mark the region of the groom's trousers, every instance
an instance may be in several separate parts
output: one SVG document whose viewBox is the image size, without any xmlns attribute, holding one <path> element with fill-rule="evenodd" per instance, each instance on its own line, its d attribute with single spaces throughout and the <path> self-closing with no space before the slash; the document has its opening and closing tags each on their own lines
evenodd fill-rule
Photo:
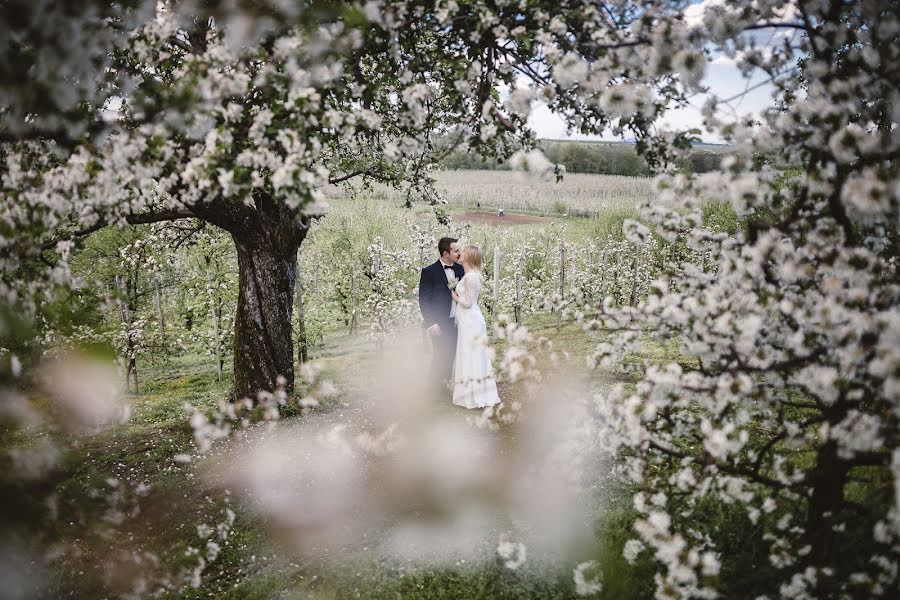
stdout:
<svg viewBox="0 0 900 600">
<path fill-rule="evenodd" d="M 454 320 L 449 320 L 444 323 L 440 323 L 441 331 L 441 335 L 432 337 L 433 356 L 431 368 L 432 380 L 442 386 L 452 378 L 457 342 L 457 328 Z M 442 387 L 443 390 L 447 389 Z"/>
</svg>

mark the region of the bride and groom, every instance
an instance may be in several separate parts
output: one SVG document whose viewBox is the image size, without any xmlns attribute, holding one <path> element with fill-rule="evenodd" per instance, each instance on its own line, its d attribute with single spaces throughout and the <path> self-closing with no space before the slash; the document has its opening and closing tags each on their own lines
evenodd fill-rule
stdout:
<svg viewBox="0 0 900 600">
<path fill-rule="evenodd" d="M 457 238 L 443 237 L 438 244 L 439 260 L 421 270 L 419 289 L 419 303 L 425 326 L 432 340 L 433 350 L 432 377 L 435 382 L 449 381 L 452 385 L 452 403 L 469 409 L 491 406 L 500 402 L 489 354 L 485 319 L 478 305 L 478 299 L 482 286 L 482 256 L 479 246 L 470 245 L 461 250 Z"/>
</svg>

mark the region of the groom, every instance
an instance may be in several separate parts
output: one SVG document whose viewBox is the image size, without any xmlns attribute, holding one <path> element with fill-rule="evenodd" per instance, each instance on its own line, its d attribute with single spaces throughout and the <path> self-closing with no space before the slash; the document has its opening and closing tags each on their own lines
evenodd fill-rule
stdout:
<svg viewBox="0 0 900 600">
<path fill-rule="evenodd" d="M 452 297 L 448 284 L 452 281 L 462 279 L 465 269 L 457 262 L 461 256 L 458 239 L 445 237 L 438 242 L 439 260 L 421 270 L 419 289 L 419 304 L 425 326 L 433 342 L 434 353 L 431 371 L 434 382 L 445 382 L 451 378 L 457 343 L 457 329 L 455 321 L 451 316 Z"/>
</svg>

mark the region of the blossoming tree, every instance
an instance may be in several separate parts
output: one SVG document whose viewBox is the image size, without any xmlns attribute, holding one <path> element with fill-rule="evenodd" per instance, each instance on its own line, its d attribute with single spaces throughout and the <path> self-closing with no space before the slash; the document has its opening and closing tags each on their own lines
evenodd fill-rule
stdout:
<svg viewBox="0 0 900 600">
<path fill-rule="evenodd" d="M 668 64 L 646 67 L 637 47 L 687 42 L 687 34 L 642 31 L 654 21 L 679 23 L 679 4 L 661 3 L 636 13 L 626 4 L 611 11 L 582 2 L 517 4 L 370 2 L 363 6 L 326 3 L 272 18 L 280 3 L 261 3 L 246 12 L 191 13 L 180 2 L 137 3 L 130 13 L 108 15 L 105 2 L 70 23 L 86 31 L 100 30 L 105 45 L 87 44 L 83 52 L 103 65 L 94 71 L 56 74 L 48 69 L 61 55 L 51 29 L 57 21 L 70 24 L 65 10 L 43 23 L 35 14 L 7 65 L 21 55 L 33 61 L 5 112 L 4 218 L 9 224 L 7 274 L 22 260 L 46 251 L 66 253 L 67 241 L 111 224 L 199 218 L 230 232 L 238 252 L 240 289 L 235 329 L 235 393 L 238 397 L 273 388 L 279 374 L 292 381 L 291 315 L 297 251 L 315 216 L 323 210 L 321 186 L 363 177 L 408 187 L 408 201 L 434 198 L 428 184 L 428 164 L 462 142 L 486 154 L 510 155 L 516 143 L 532 140 L 525 123 L 531 99 L 541 97 L 585 132 L 599 132 L 610 122 L 603 104 L 630 104 L 629 129 L 647 139 L 656 109 L 683 96 L 683 88 Z M 28 100 L 37 89 L 49 90 L 52 100 L 77 77 L 84 101 L 67 97 L 29 113 Z M 654 87 L 605 88 L 609 79 L 624 75 Z M 695 81 L 703 61 L 701 51 L 685 47 L 690 56 L 689 80 Z M 505 104 L 500 102 L 501 85 L 513 90 Z"/>
<path fill-rule="evenodd" d="M 372 2 L 361 4 L 252 2 L 105 2 L 86 0 L 80 12 L 55 3 L 42 17 L 24 1 L 4 4 L 15 35 L 5 33 L 1 75 L 13 92 L 2 95 L 2 296 L 8 304 L 29 307 L 46 284 L 64 282 L 70 241 L 110 225 L 184 219 L 202 220 L 229 232 L 238 254 L 239 295 L 235 329 L 235 394 L 240 397 L 275 388 L 278 375 L 292 381 L 291 314 L 297 252 L 323 205 L 322 186 L 360 178 L 405 187 L 407 201 L 435 199 L 428 173 L 431 162 L 459 145 L 505 158 L 533 139 L 526 122 L 533 102 L 544 101 L 580 133 L 630 133 L 652 166 L 662 170 L 691 141 L 691 132 L 664 132 L 656 124 L 660 116 L 700 90 L 710 53 L 735 62 L 747 75 L 762 72 L 775 93 L 772 108 L 757 117 L 728 116 L 730 98 L 710 97 L 704 108 L 705 125 L 730 141 L 736 152 L 717 174 L 662 177 L 661 205 L 648 208 L 645 218 L 670 242 L 679 237 L 717 261 L 715 270 L 684 263 L 684 279 L 654 282 L 654 297 L 637 307 L 607 308 L 587 326 L 621 331 L 598 349 L 593 361 L 605 365 L 638 341 L 635 328 L 681 344 L 688 361 L 639 371 L 635 390 L 620 389 L 598 403 L 612 426 L 608 442 L 625 456 L 626 473 L 646 490 L 635 497 L 638 539 L 625 548 L 632 559 L 648 544 L 664 568 L 657 581 L 659 597 L 713 597 L 720 568 L 717 539 L 694 519 L 709 498 L 738 505 L 762 530 L 782 596 L 881 596 L 896 588 L 900 532 L 900 443 L 900 291 L 897 282 L 899 56 L 897 5 L 867 0 L 854 3 L 760 0 L 752 4 L 668 1 Z M 747 224 L 746 232 L 724 239 L 697 228 L 700 197 L 728 198 Z M 888 477 L 896 486 L 884 496 L 851 497 L 850 486 L 862 477 Z M 848 531 L 861 538 L 872 554 L 837 558 Z M 650 230 L 633 222 L 626 229 L 634 244 L 646 243 Z M 529 168 L 548 168 L 538 154 L 519 155 Z M 39 256 L 51 265 L 40 281 L 32 268 Z M 59 32 L 86 32 L 89 42 Z"/>
</svg>

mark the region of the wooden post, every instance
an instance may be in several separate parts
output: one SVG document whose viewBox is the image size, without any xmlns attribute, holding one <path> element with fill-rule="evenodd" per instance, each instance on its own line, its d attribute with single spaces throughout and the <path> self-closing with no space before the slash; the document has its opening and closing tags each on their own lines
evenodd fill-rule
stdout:
<svg viewBox="0 0 900 600">
<path fill-rule="evenodd" d="M 494 253 L 493 275 L 494 279 L 493 295 L 492 316 L 496 316 L 499 307 L 500 275 L 500 262 L 501 252 L 499 246 L 495 246 Z"/>
<path fill-rule="evenodd" d="M 133 379 L 134 383 L 134 390 L 135 394 L 139 393 L 139 387 L 136 360 L 134 356 L 134 347 L 131 335 L 131 318 L 129 306 L 123 296 L 127 298 L 126 281 L 118 275 L 115 275 L 115 285 L 118 297 L 118 301 L 122 322 L 126 330 L 126 351 L 129 355 L 127 360 L 126 375 L 126 391 L 129 387 L 129 378 Z"/>
<path fill-rule="evenodd" d="M 378 278 L 378 276 L 380 269 L 380 254 L 376 254 L 373 258 L 373 281 L 375 293 L 382 297 L 382 285 Z M 381 334 L 383 334 L 385 330 L 382 312 L 379 308 L 377 312 L 378 326 Z M 376 349 L 381 350 L 383 346 L 383 338 L 380 334 L 376 339 Z"/>
<path fill-rule="evenodd" d="M 356 274 L 355 270 L 351 270 L 351 310 L 350 331 L 351 335 L 354 333 L 357 325 L 356 306 Z"/>
<path fill-rule="evenodd" d="M 122 281 L 119 275 L 115 275 L 114 277 L 116 293 L 117 293 L 117 303 L 120 311 L 122 322 L 127 325 L 128 322 L 128 309 L 122 297 L 124 291 Z"/>
<path fill-rule="evenodd" d="M 566 250 L 565 245 L 563 240 L 560 240 L 560 255 L 559 259 L 560 281 L 560 285 L 559 292 L 561 303 L 565 300 L 565 270 Z M 559 330 L 561 326 L 562 314 L 562 308 L 559 309 L 557 317 L 557 330 Z"/>
<path fill-rule="evenodd" d="M 595 248 L 593 243 L 588 243 L 586 247 L 587 256 L 586 258 L 587 276 L 588 278 L 584 285 L 584 290 L 588 301 L 594 300 L 594 295 L 595 289 L 593 284 L 594 280 L 594 260 L 593 262 Z"/>
<path fill-rule="evenodd" d="M 608 252 L 607 248 L 604 248 L 601 259 L 601 274 L 600 289 L 600 293 L 601 309 L 602 307 L 602 303 L 605 298 L 605 294 L 607 271 L 607 266 Z"/>
<path fill-rule="evenodd" d="M 298 260 L 297 271 L 297 277 L 295 286 L 296 290 L 296 304 L 298 319 L 298 359 L 301 365 L 308 361 L 308 345 L 305 327 L 305 316 L 302 289 L 302 280 L 300 264 Z"/>
<path fill-rule="evenodd" d="M 213 327 L 214 349 L 214 354 L 216 361 L 216 368 L 217 382 L 221 383 L 222 379 L 223 362 L 221 355 L 220 326 L 218 313 L 215 304 L 215 289 L 214 291 L 211 270 L 211 258 L 206 255 L 206 277 L 208 293 L 211 293 L 209 299 L 209 309 Z"/>
<path fill-rule="evenodd" d="M 316 306 L 320 306 L 319 285 L 319 278 L 320 266 L 317 261 L 315 272 L 314 292 L 315 298 Z"/>
<path fill-rule="evenodd" d="M 701 245 L 701 272 L 706 273 L 706 261 L 707 245 L 705 241 Z"/>
<path fill-rule="evenodd" d="M 613 270 L 612 288 L 616 298 L 616 302 L 618 303 L 623 301 L 622 286 L 619 276 L 621 270 L 623 266 L 623 251 L 617 252 L 615 268 Z"/>
<path fill-rule="evenodd" d="M 635 256 L 633 264 L 633 274 L 632 287 L 630 301 L 630 306 L 635 306 L 638 283 L 638 278 L 640 263 L 640 258 L 642 247 L 635 244 Z"/>
<path fill-rule="evenodd" d="M 158 276 L 154 276 L 155 300 L 158 315 L 158 319 L 161 336 L 165 340 L 165 322 L 164 313 L 162 307 L 161 288 Z"/>
<path fill-rule="evenodd" d="M 524 249 L 520 251 L 516 273 L 516 298 L 514 310 L 516 323 L 520 324 L 522 320 L 522 291 L 524 275 L 524 262 L 525 264 Z"/>
<path fill-rule="evenodd" d="M 560 243 L 560 257 L 559 261 L 560 277 L 560 290 L 559 288 L 560 297 L 564 299 L 565 295 L 566 257 L 566 250 L 565 245 L 562 240 Z"/>
</svg>

